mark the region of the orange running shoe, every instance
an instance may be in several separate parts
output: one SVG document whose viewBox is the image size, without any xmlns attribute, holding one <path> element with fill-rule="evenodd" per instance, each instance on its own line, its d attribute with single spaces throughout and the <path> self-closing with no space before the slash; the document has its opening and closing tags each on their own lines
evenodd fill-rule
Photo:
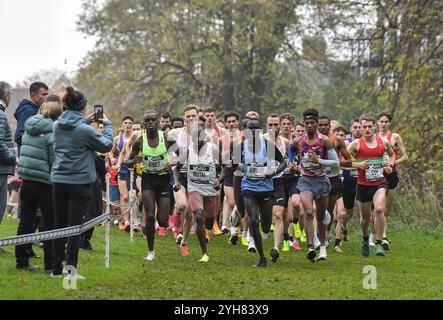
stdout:
<svg viewBox="0 0 443 320">
<path fill-rule="evenodd" d="M 185 246 L 181 245 L 180 245 L 180 249 L 182 257 L 183 256 L 188 256 L 190 255 L 189 250 L 186 244 Z"/>
<path fill-rule="evenodd" d="M 212 231 L 213 235 L 218 236 L 223 234 L 221 230 L 220 230 L 217 222 L 215 220 L 214 222 Z"/>
</svg>

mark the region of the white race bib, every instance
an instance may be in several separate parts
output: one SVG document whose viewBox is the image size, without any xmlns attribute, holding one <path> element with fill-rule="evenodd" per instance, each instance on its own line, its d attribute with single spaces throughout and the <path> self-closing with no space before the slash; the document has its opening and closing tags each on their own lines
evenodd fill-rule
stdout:
<svg viewBox="0 0 443 320">
<path fill-rule="evenodd" d="M 208 165 L 189 165 L 189 177 L 192 182 L 198 184 L 210 184 L 210 166 Z"/>
<path fill-rule="evenodd" d="M 247 166 L 247 170 L 246 174 L 248 179 L 253 180 L 263 180 L 266 178 L 265 175 L 267 171 L 267 167 L 266 164 L 248 164 Z"/>
</svg>

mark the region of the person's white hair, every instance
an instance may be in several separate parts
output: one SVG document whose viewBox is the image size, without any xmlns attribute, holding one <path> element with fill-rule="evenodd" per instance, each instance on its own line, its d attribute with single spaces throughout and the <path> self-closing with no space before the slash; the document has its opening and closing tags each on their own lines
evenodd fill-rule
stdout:
<svg viewBox="0 0 443 320">
<path fill-rule="evenodd" d="M 2 101 L 5 97 L 6 96 L 11 94 L 12 90 L 12 86 L 8 83 L 4 81 L 0 81 L 0 98 Z"/>
</svg>

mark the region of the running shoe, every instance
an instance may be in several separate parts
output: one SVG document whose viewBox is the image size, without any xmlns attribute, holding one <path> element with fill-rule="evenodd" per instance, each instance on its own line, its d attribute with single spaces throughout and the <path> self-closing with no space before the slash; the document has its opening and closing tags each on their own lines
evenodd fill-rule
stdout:
<svg viewBox="0 0 443 320">
<path fill-rule="evenodd" d="M 304 230 L 302 233 L 301 239 L 300 237 L 302 243 L 306 243 L 307 241 L 306 234 Z"/>
<path fill-rule="evenodd" d="M 229 228 L 228 228 L 224 226 L 222 228 L 222 234 L 225 235 L 230 233 L 230 232 Z"/>
<path fill-rule="evenodd" d="M 249 244 L 247 236 L 243 236 L 242 235 L 241 240 L 243 246 L 248 246 Z"/>
<path fill-rule="evenodd" d="M 239 238 L 237 234 L 235 234 L 229 238 L 228 243 L 233 244 L 231 245 L 236 245 L 238 241 Z"/>
<path fill-rule="evenodd" d="M 222 235 L 222 232 L 219 227 L 217 222 L 215 220 L 214 222 L 212 231 L 213 235 L 217 236 Z"/>
<path fill-rule="evenodd" d="M 363 257 L 368 258 L 370 254 L 369 242 L 367 242 L 363 240 L 361 244 L 361 253 Z"/>
<path fill-rule="evenodd" d="M 176 239 L 176 243 L 179 245 L 180 245 L 183 239 L 183 234 L 179 233 Z"/>
<path fill-rule="evenodd" d="M 161 237 L 165 237 L 166 233 L 166 229 L 164 227 L 160 227 L 159 230 L 159 236 Z"/>
<path fill-rule="evenodd" d="M 322 243 L 318 240 L 314 241 L 314 249 L 317 250 L 320 248 L 321 244 Z"/>
<path fill-rule="evenodd" d="M 267 262 L 266 259 L 262 258 L 264 259 L 260 259 L 257 264 L 253 265 L 258 268 L 263 268 L 267 266 Z"/>
<path fill-rule="evenodd" d="M 299 251 L 301 251 L 301 247 L 299 242 L 298 241 L 294 241 L 293 244 L 293 246 L 292 246 L 294 250 Z"/>
<path fill-rule="evenodd" d="M 275 263 L 278 259 L 280 255 L 278 248 L 273 247 L 271 250 L 270 254 L 271 256 L 271 261 Z"/>
<path fill-rule="evenodd" d="M 378 256 L 385 256 L 385 252 L 382 246 L 383 245 L 376 245 L 375 255 Z"/>
<path fill-rule="evenodd" d="M 329 248 L 330 244 L 330 240 L 328 238 L 326 241 L 325 239 L 325 244 L 326 248 Z"/>
<path fill-rule="evenodd" d="M 154 261 L 155 259 L 155 255 L 154 251 L 149 251 L 147 257 L 146 256 L 145 260 L 150 261 Z"/>
<path fill-rule="evenodd" d="M 248 244 L 248 252 L 255 253 L 258 251 L 256 249 L 254 243 L 253 244 L 252 242 Z"/>
<path fill-rule="evenodd" d="M 182 257 L 183 256 L 188 256 L 190 255 L 189 250 L 187 245 L 180 245 L 180 249 Z"/>
<path fill-rule="evenodd" d="M 340 247 L 341 246 L 336 246 L 335 245 L 334 250 L 339 253 L 343 253 L 343 252 Z"/>
<path fill-rule="evenodd" d="M 316 251 L 315 249 L 310 247 L 309 249 L 308 247 L 307 259 L 311 261 L 311 262 L 315 262 L 316 255 Z"/>
<path fill-rule="evenodd" d="M 133 227 L 133 231 L 134 233 L 138 233 L 141 229 L 140 225 L 137 221 L 136 223 L 134 223 Z"/>
<path fill-rule="evenodd" d="M 202 255 L 204 256 L 198 261 L 204 263 L 210 262 L 209 261 L 209 256 L 206 254 Z"/>
<path fill-rule="evenodd" d="M 320 252 L 317 258 L 317 261 L 321 261 L 326 260 L 327 256 L 327 253 L 326 246 L 321 246 L 320 248 Z"/>
<path fill-rule="evenodd" d="M 125 225 L 124 223 L 125 227 L 124 230 L 129 233 L 131 229 L 131 226 L 128 220 L 126 223 L 125 221 Z"/>
<path fill-rule="evenodd" d="M 290 241 L 288 240 L 284 240 L 283 243 L 282 248 L 282 252 L 289 252 L 290 250 Z"/>
<path fill-rule="evenodd" d="M 382 240 L 382 246 L 384 250 L 389 251 L 390 247 L 390 242 L 389 244 L 388 238 L 387 240 L 386 238 Z"/>
<path fill-rule="evenodd" d="M 300 239 L 302 237 L 302 233 L 300 228 L 299 223 L 298 223 L 294 225 L 294 237 L 298 239 Z"/>
</svg>

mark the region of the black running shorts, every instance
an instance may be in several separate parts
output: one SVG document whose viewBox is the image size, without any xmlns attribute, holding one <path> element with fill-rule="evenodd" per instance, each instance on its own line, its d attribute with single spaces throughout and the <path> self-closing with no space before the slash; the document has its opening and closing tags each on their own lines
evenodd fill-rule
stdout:
<svg viewBox="0 0 443 320">
<path fill-rule="evenodd" d="M 162 197 L 166 198 L 170 198 L 169 181 L 169 177 L 167 174 L 163 175 L 159 175 L 146 173 L 142 173 L 142 189 L 143 191 L 147 190 L 151 190 L 156 191 L 157 197 L 157 199 Z"/>
<path fill-rule="evenodd" d="M 356 178 L 345 178 L 343 181 L 343 197 L 344 207 L 349 210 L 354 208 L 356 196 L 357 180 Z"/>
<path fill-rule="evenodd" d="M 385 174 L 385 177 L 387 181 L 388 190 L 393 190 L 397 188 L 399 181 L 398 173 L 397 172 L 393 172 L 390 174 Z"/>
<path fill-rule="evenodd" d="M 375 194 L 378 190 L 384 188 L 387 192 L 387 184 L 385 183 L 381 183 L 380 185 L 376 186 L 371 186 L 357 185 L 357 200 L 363 203 L 368 202 L 372 202 Z"/>
</svg>

